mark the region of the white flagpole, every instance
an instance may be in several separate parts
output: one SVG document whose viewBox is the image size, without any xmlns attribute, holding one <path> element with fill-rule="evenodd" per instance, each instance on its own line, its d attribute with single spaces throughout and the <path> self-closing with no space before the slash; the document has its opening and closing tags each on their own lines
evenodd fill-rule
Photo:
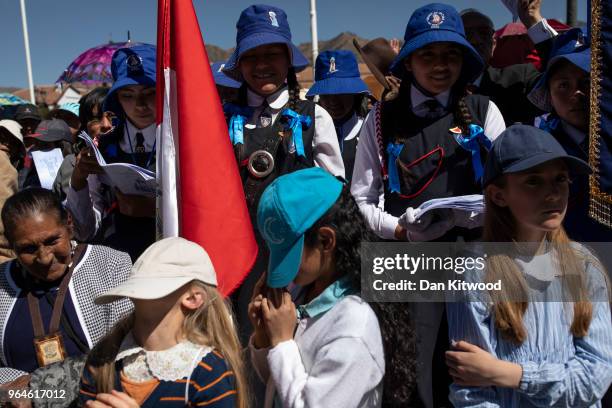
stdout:
<svg viewBox="0 0 612 408">
<path fill-rule="evenodd" d="M 22 21 L 24 37 L 24 41 L 26 57 L 26 61 L 28 77 L 29 86 L 30 94 L 30 99 L 32 104 L 36 104 L 35 97 L 33 79 L 31 63 L 28 32 L 26 14 L 25 4 L 25 0 L 20 0 Z"/>
<path fill-rule="evenodd" d="M 314 77 L 314 67 L 316 59 L 318 55 L 318 36 L 317 19 L 316 4 L 316 0 L 310 0 L 310 6 L 311 28 L 312 54 L 313 68 L 313 79 Z"/>
</svg>

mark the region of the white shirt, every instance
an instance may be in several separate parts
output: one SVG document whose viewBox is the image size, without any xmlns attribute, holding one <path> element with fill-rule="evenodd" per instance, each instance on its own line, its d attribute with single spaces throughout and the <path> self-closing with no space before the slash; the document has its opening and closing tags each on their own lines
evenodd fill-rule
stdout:
<svg viewBox="0 0 612 408">
<path fill-rule="evenodd" d="M 382 342 L 378 321 L 373 311 L 367 303 L 357 296 L 351 295 L 342 299 L 328 311 L 313 318 L 303 318 L 299 320 L 293 340 L 285 341 L 270 349 L 255 349 L 251 341 L 249 346 L 253 365 L 262 381 L 267 384 L 264 408 L 273 408 L 273 398 L 275 391 L 285 408 L 320 407 L 348 408 L 363 407 L 380 407 L 382 396 L 382 381 L 385 371 L 385 367 Z"/>
<path fill-rule="evenodd" d="M 398 218 L 384 211 L 384 185 L 380 169 L 382 159 L 376 138 L 375 115 L 370 111 L 361 130 L 360 141 L 357 147 L 355 162 L 351 185 L 351 192 L 357 203 L 369 227 L 380 237 L 384 239 L 395 239 L 395 230 L 398 224 Z M 498 108 L 493 102 L 489 101 L 484 127 L 484 133 L 491 141 L 506 129 L 504 120 Z M 411 93 L 420 102 L 431 98 L 422 94 L 416 87 L 412 86 Z"/>
<path fill-rule="evenodd" d="M 315 165 L 324 169 L 334 176 L 345 176 L 344 166 L 333 121 L 329 113 L 316 104 L 314 112 L 315 131 L 312 143 L 313 153 L 313 157 Z M 268 104 L 270 113 L 272 117 L 273 124 L 278 115 L 285 106 L 289 100 L 289 93 L 286 87 L 284 87 L 275 93 L 266 97 L 259 95 L 247 88 L 247 102 L 249 106 L 255 108 L 253 115 L 245 127 L 252 129 L 256 127 L 258 120 L 264 109 L 264 99 Z"/>
<path fill-rule="evenodd" d="M 135 135 L 139 132 L 143 134 L 145 151 L 148 152 L 152 151 L 155 145 L 156 137 L 156 122 L 147 127 L 142 129 L 137 128 L 127 119 L 124 128 L 124 133 L 123 137 L 119 142 L 119 147 L 125 152 L 130 153 L 134 153 L 137 141 Z"/>
<path fill-rule="evenodd" d="M 424 117 L 426 115 L 421 115 L 415 108 L 419 107 L 426 101 L 435 99 L 445 110 L 447 109 L 450 96 L 450 90 L 448 90 L 432 97 L 428 96 L 424 94 L 413 85 L 411 87 L 411 99 L 412 109 L 414 113 L 418 116 Z"/>
<path fill-rule="evenodd" d="M 340 126 L 340 135 L 338 135 L 339 140 L 349 141 L 357 137 L 363 124 L 364 119 L 358 116 L 354 113 L 351 117 Z"/>
</svg>

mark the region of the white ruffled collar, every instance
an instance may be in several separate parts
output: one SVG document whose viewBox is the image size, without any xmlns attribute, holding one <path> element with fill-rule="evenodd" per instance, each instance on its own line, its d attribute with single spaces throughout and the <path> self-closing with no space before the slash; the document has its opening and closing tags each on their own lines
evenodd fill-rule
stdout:
<svg viewBox="0 0 612 408">
<path fill-rule="evenodd" d="M 149 351 L 139 346 L 136 342 L 131 332 L 129 332 L 122 342 L 115 361 L 123 361 L 123 372 L 130 380 L 141 382 L 153 379 L 157 379 L 163 381 L 174 381 L 185 378 L 189 378 L 194 368 L 202 358 L 212 351 L 211 347 L 199 345 L 186 340 L 182 341 L 169 349 L 158 351 Z"/>
</svg>

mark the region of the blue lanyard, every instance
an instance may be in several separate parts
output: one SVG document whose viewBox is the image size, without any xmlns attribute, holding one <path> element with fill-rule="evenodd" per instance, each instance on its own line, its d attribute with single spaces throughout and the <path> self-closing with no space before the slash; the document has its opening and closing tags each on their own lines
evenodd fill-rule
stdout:
<svg viewBox="0 0 612 408">
<path fill-rule="evenodd" d="M 135 154 L 133 146 L 131 142 L 131 137 L 129 131 L 128 125 L 126 123 L 125 128 L 128 136 L 128 140 L 130 147 L 131 151 L 130 156 L 132 159 L 133 164 L 138 166 L 138 164 L 135 159 Z M 156 151 L 156 139 L 153 146 L 153 148 L 149 154 L 149 156 L 147 160 L 145 168 L 148 169 L 151 164 L 154 155 Z"/>
</svg>

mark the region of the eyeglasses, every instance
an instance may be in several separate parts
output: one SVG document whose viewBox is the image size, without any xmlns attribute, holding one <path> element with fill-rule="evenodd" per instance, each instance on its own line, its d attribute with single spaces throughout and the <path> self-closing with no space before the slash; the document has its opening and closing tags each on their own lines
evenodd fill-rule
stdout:
<svg viewBox="0 0 612 408">
<path fill-rule="evenodd" d="M 113 129 L 117 126 L 119 125 L 119 119 L 113 112 L 109 111 L 108 111 L 103 113 L 103 114 L 99 116 L 94 118 L 87 122 L 87 127 L 94 127 L 99 126 L 103 123 L 101 122 L 105 119 L 108 120 L 111 125 L 111 129 Z"/>
</svg>

